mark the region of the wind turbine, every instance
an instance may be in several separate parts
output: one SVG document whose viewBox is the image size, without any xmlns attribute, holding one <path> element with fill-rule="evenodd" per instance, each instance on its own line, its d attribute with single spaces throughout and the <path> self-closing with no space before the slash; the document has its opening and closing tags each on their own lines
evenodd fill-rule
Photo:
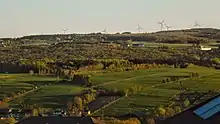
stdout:
<svg viewBox="0 0 220 124">
<path fill-rule="evenodd" d="M 163 28 L 164 23 L 163 25 L 164 21 L 163 19 L 160 23 L 159 21 L 158 23 L 161 27 L 161 32 Z"/>
<path fill-rule="evenodd" d="M 197 23 L 196 19 L 195 22 L 195 23 L 193 27 L 193 28 L 196 27 L 201 27 L 201 25 Z"/>
<path fill-rule="evenodd" d="M 137 31 L 138 30 L 140 34 L 141 29 L 142 31 L 143 29 L 143 27 L 142 29 L 138 23 Z"/>
<path fill-rule="evenodd" d="M 168 30 L 173 26 L 165 24 L 164 24 L 167 29 Z"/>
<path fill-rule="evenodd" d="M 107 33 L 106 27 L 103 31 L 100 32 Z"/>
<path fill-rule="evenodd" d="M 65 34 L 68 29 L 62 29 L 64 33 Z"/>
</svg>

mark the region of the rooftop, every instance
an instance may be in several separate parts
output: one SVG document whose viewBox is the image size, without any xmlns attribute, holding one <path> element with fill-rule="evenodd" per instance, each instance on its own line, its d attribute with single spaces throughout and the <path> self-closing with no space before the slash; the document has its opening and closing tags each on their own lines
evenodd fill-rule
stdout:
<svg viewBox="0 0 220 124">
<path fill-rule="evenodd" d="M 95 124 L 92 119 L 93 118 L 87 117 L 67 117 L 55 116 L 41 117 L 37 116 L 34 116 L 30 117 L 19 122 L 16 124 Z"/>
<path fill-rule="evenodd" d="M 220 95 L 218 95 L 206 101 L 201 103 L 178 114 L 165 120 L 158 123 L 159 124 L 218 124 L 220 121 Z"/>
</svg>

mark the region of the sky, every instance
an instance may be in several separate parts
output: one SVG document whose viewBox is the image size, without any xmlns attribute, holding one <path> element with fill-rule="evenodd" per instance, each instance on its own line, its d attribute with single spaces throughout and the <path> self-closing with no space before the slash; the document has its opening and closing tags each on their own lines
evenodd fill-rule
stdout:
<svg viewBox="0 0 220 124">
<path fill-rule="evenodd" d="M 94 33 L 102 31 L 106 28 L 108 33 L 125 32 L 123 31 L 136 32 L 137 26 L 138 24 L 144 29 L 143 32 L 159 31 L 161 26 L 156 23 L 164 19 L 167 25 L 172 25 L 172 29 L 177 29 L 190 28 L 194 25 L 195 19 L 202 27 L 213 28 L 220 28 L 220 17 L 218 13 L 220 10 L 220 0 L 0 0 L 0 37 L 20 37 L 25 35 L 52 34 L 57 34 L 64 33 L 61 29 L 68 29 L 65 33 Z"/>
</svg>

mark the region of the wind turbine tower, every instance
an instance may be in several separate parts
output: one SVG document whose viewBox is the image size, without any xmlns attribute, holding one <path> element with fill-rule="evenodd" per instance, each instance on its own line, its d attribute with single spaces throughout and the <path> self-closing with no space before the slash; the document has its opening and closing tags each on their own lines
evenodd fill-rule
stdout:
<svg viewBox="0 0 220 124">
<path fill-rule="evenodd" d="M 65 34 L 68 29 L 62 29 L 64 33 Z"/>
<path fill-rule="evenodd" d="M 100 32 L 107 33 L 107 29 L 106 28 L 102 31 Z"/>
<path fill-rule="evenodd" d="M 143 28 L 141 28 L 139 24 L 138 25 L 137 29 L 140 34 L 141 30 L 143 30 Z"/>
<path fill-rule="evenodd" d="M 195 19 L 195 23 L 193 27 L 193 28 L 197 28 L 202 26 L 199 24 L 198 23 Z"/>
<path fill-rule="evenodd" d="M 173 26 L 165 24 L 164 25 L 166 28 L 168 30 Z"/>
<path fill-rule="evenodd" d="M 163 28 L 164 23 L 163 25 L 164 21 L 163 19 L 162 21 L 157 23 L 160 25 L 161 29 L 162 32 Z"/>
</svg>

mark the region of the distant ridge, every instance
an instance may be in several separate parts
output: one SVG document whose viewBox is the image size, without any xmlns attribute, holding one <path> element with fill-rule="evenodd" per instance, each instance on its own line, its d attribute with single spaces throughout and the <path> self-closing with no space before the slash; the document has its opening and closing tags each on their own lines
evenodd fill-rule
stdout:
<svg viewBox="0 0 220 124">
<path fill-rule="evenodd" d="M 72 41 L 86 41 L 90 42 L 97 41 L 95 42 L 104 41 L 125 41 L 130 40 L 135 41 L 152 42 L 173 43 L 200 43 L 215 42 L 219 42 L 220 40 L 220 29 L 210 28 L 195 28 L 191 29 L 175 30 L 161 31 L 149 33 L 139 33 L 125 32 L 113 34 L 94 33 L 86 34 L 75 34 L 77 33 L 71 34 L 59 34 L 39 35 L 33 35 L 25 36 L 17 38 L 1 38 L 0 40 L 6 41 L 9 40 L 37 40 L 44 40 L 49 42 L 51 41 L 55 41 L 58 39 L 61 41 L 65 40 Z"/>
</svg>

